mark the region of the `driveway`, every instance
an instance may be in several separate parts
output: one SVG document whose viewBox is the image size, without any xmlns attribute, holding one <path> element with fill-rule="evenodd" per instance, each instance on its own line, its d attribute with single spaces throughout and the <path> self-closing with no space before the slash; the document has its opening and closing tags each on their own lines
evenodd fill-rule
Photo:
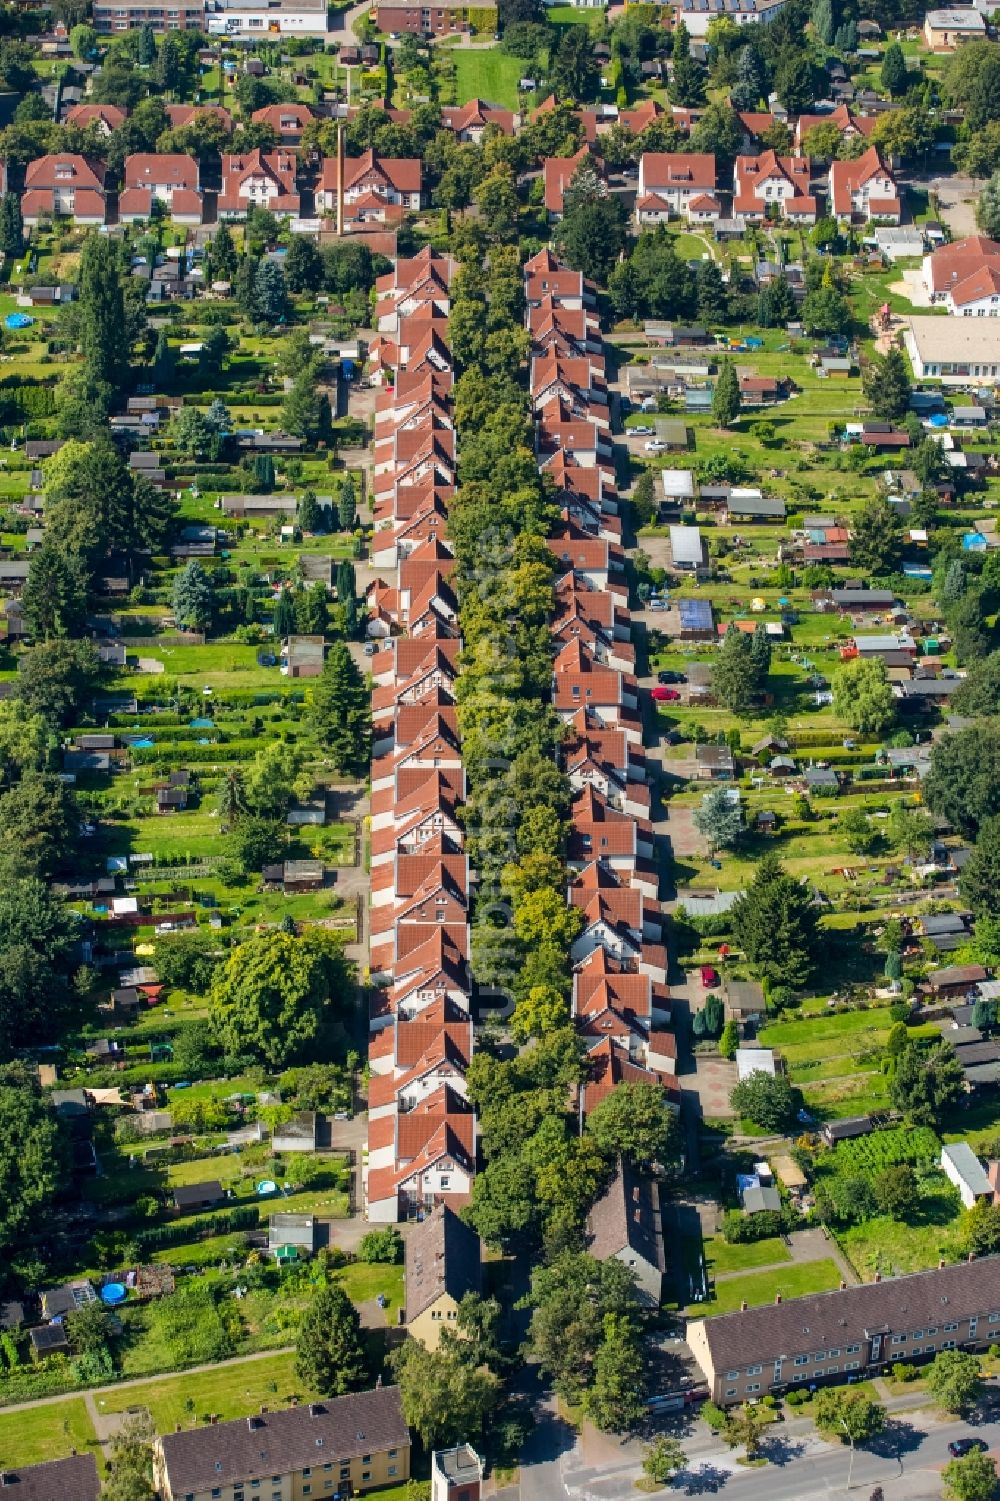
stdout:
<svg viewBox="0 0 1000 1501">
<path fill-rule="evenodd" d="M 936 196 L 941 220 L 947 224 L 955 240 L 977 233 L 975 208 L 979 195 L 979 189 L 971 178 L 955 174 L 919 180 L 919 184 Z M 914 179 L 915 186 L 918 180 Z"/>
<path fill-rule="evenodd" d="M 734 1114 L 729 1104 L 729 1096 L 737 1081 L 736 1065 L 717 1057 L 700 1056 L 698 1060 L 696 1075 L 684 1076 L 682 1083 L 685 1096 L 696 1102 L 702 1117 L 710 1119 L 734 1119 Z"/>
</svg>

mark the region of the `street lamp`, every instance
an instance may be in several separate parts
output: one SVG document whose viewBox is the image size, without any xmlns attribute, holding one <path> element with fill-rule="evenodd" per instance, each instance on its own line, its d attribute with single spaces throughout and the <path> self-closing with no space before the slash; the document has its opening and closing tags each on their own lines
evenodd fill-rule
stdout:
<svg viewBox="0 0 1000 1501">
<path fill-rule="evenodd" d="M 840 1425 L 848 1438 L 850 1446 L 850 1456 L 848 1477 L 846 1489 L 849 1491 L 852 1487 L 853 1467 L 855 1455 L 855 1447 L 853 1437 L 843 1417 L 840 1417 Z"/>
</svg>

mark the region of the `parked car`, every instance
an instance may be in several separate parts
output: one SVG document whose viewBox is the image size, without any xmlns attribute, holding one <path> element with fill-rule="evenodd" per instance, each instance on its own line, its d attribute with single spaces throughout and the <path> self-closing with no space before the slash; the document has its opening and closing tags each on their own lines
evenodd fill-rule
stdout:
<svg viewBox="0 0 1000 1501">
<path fill-rule="evenodd" d="M 707 965 L 703 965 L 700 969 L 701 984 L 704 989 L 712 989 L 718 986 L 720 982 L 719 975 L 713 966 Z"/>
<path fill-rule="evenodd" d="M 377 652 L 378 648 L 375 642 L 367 642 L 364 647 L 364 654 L 367 656 L 374 656 Z"/>
<path fill-rule="evenodd" d="M 648 603 L 649 610 L 665 610 L 669 609 L 669 601 L 659 598 L 655 599 L 651 598 Z"/>
<path fill-rule="evenodd" d="M 661 440 L 655 439 L 651 439 L 644 444 L 645 451 L 652 453 L 659 453 L 667 450 L 668 444 Z"/>
<path fill-rule="evenodd" d="M 953 1440 L 948 1445 L 948 1453 L 955 1458 L 959 1458 L 976 1451 L 986 1452 L 988 1446 L 984 1440 L 978 1437 L 966 1437 Z"/>
<path fill-rule="evenodd" d="M 682 672 L 670 670 L 661 670 L 657 675 L 657 683 L 664 684 L 685 683 L 687 680 L 686 675 Z"/>
<path fill-rule="evenodd" d="M 657 685 L 651 691 L 651 695 L 654 701 L 661 702 L 675 702 L 680 700 L 681 694 L 676 689 L 672 689 L 661 685 Z"/>
<path fill-rule="evenodd" d="M 655 428 L 648 425 L 636 425 L 630 429 L 631 436 L 636 436 L 651 437 L 655 435 Z"/>
</svg>

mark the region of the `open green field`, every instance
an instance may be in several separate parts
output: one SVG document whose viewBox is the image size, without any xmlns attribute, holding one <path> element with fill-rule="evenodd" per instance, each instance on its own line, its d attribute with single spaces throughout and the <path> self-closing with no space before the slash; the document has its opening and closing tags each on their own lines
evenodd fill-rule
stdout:
<svg viewBox="0 0 1000 1501">
<path fill-rule="evenodd" d="M 102 1455 L 83 1398 L 73 1397 L 53 1403 L 24 1408 L 15 1413 L 0 1411 L 0 1468 L 4 1469 L 41 1463 L 48 1460 L 65 1457 L 74 1452 L 93 1451 L 102 1466 Z"/>
<path fill-rule="evenodd" d="M 738 1311 L 744 1299 L 751 1307 L 772 1303 L 777 1292 L 785 1299 L 833 1290 L 839 1286 L 841 1276 L 835 1262 L 826 1259 L 804 1264 L 793 1264 L 775 1271 L 749 1273 L 745 1276 L 728 1278 L 715 1284 L 711 1298 L 705 1302 L 689 1305 L 686 1311 L 689 1318 L 706 1317 Z"/>
<path fill-rule="evenodd" d="M 449 54 L 455 67 L 456 97 L 459 105 L 476 98 L 517 110 L 519 103 L 518 82 L 525 72 L 523 60 L 503 54 L 497 48 L 481 49 L 456 49 Z"/>
<path fill-rule="evenodd" d="M 294 1354 L 286 1352 L 255 1359 L 229 1363 L 198 1373 L 197 1377 L 183 1373 L 108 1392 L 96 1398 L 99 1412 L 112 1414 L 140 1406 L 149 1410 L 158 1432 L 170 1432 L 179 1424 L 183 1427 L 191 1426 L 193 1421 L 205 1421 L 213 1414 L 223 1421 L 253 1413 L 262 1405 L 285 1406 L 293 1397 L 303 1400 L 311 1395 L 294 1376 Z"/>
</svg>

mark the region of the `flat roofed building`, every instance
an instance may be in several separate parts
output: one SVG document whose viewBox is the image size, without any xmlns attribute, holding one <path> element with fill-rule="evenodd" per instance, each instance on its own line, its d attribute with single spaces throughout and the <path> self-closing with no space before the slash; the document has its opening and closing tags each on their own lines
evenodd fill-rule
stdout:
<svg viewBox="0 0 1000 1501">
<path fill-rule="evenodd" d="M 162 1501 L 208 1501 L 264 1481 L 269 1495 L 278 1494 L 286 1501 L 310 1494 L 321 1496 L 338 1490 L 351 1496 L 408 1479 L 410 1467 L 410 1436 L 403 1414 L 398 1386 L 391 1386 L 241 1419 L 168 1434 L 154 1440 L 154 1479 Z M 329 1493 L 323 1482 L 333 1480 Z"/>
<path fill-rule="evenodd" d="M 952 319 L 925 315 L 909 317 L 904 330 L 904 343 L 917 379 L 940 379 L 944 385 L 967 385 L 972 381 L 991 381 L 1000 377 L 1000 321 L 989 318 Z"/>
<path fill-rule="evenodd" d="M 986 36 L 986 24 L 984 18 L 974 6 L 949 9 L 930 10 L 926 15 L 923 28 L 925 41 L 929 49 L 936 52 L 951 51 L 969 40 L 983 40 Z"/>
<path fill-rule="evenodd" d="M 99 34 L 119 33 L 149 25 L 154 32 L 161 33 L 171 30 L 190 30 L 205 31 L 206 0 L 178 0 L 167 8 L 153 0 L 95 0 L 93 7 L 93 25 Z"/>
<path fill-rule="evenodd" d="M 209 35 L 224 35 L 238 39 L 278 34 L 285 36 L 325 36 L 329 30 L 329 11 L 325 0 L 204 0 L 205 28 Z"/>
<path fill-rule="evenodd" d="M 432 1456 L 431 1475 L 431 1501 L 479 1501 L 482 1493 L 483 1463 L 477 1453 L 468 1445 L 461 1445 L 448 1450 L 435 1451 Z"/>
<path fill-rule="evenodd" d="M 705 567 L 705 550 L 700 528 L 689 526 L 677 526 L 671 525 L 669 531 L 672 564 L 675 569 L 682 569 L 686 571 L 696 571 Z"/>
<path fill-rule="evenodd" d="M 781 1389 L 876 1375 L 894 1362 L 929 1359 L 942 1348 L 985 1348 L 996 1339 L 1000 1324 L 1000 1257 L 988 1257 L 921 1273 L 803 1297 L 776 1303 L 688 1323 L 687 1340 L 705 1376 L 712 1400 L 725 1407 Z"/>
</svg>

